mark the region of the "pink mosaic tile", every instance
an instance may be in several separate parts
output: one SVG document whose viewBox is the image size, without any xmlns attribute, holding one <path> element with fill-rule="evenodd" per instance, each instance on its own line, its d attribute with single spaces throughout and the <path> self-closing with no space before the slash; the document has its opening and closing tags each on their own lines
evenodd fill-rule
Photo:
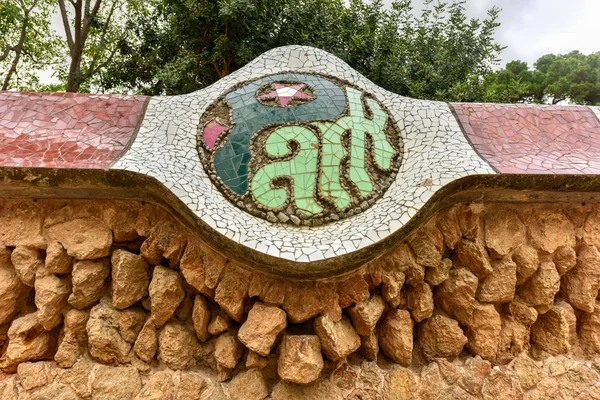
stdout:
<svg viewBox="0 0 600 400">
<path fill-rule="evenodd" d="M 500 173 L 553 174 L 600 174 L 600 121 L 589 108 L 581 106 L 545 106 L 454 103 L 452 105 L 464 130 L 475 149 Z"/>
<path fill-rule="evenodd" d="M 142 117 L 146 96 L 97 95 L 62 93 L 30 93 L 0 92 L 0 166 L 25 167 L 74 168 L 108 168 L 123 152 L 129 144 Z"/>
</svg>

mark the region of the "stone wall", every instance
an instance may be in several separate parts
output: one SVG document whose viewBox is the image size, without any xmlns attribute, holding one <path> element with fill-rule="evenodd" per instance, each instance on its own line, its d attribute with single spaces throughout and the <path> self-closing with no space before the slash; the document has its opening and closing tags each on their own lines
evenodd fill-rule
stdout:
<svg viewBox="0 0 600 400">
<path fill-rule="evenodd" d="M 561 380 L 554 375 L 590 392 L 600 380 L 590 361 L 600 349 L 600 303 L 596 300 L 600 283 L 600 206 L 585 204 L 463 204 L 438 214 L 392 250 L 349 275 L 317 281 L 300 282 L 265 275 L 233 261 L 211 249 L 164 210 L 150 204 L 122 201 L 54 200 L 5 200 L 0 205 L 0 340 L 2 346 L 0 394 L 30 398 L 77 397 L 110 398 L 104 393 L 114 391 L 114 398 L 267 398 L 291 398 L 295 395 L 310 398 L 401 398 L 404 390 L 415 398 L 436 398 L 436 392 L 448 394 L 448 398 L 520 398 L 533 398 Z"/>
</svg>

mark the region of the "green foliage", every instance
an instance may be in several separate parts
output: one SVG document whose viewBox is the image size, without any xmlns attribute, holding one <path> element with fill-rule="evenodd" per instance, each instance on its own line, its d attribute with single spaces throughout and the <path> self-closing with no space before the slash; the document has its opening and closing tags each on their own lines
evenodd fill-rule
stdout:
<svg viewBox="0 0 600 400">
<path fill-rule="evenodd" d="M 600 52 L 585 55 L 575 50 L 567 54 L 561 55 L 547 54 L 539 58 L 534 64 L 534 70 L 529 70 L 526 63 L 519 61 L 514 61 L 507 64 L 505 69 L 490 74 L 485 77 L 485 101 L 514 103 L 518 102 L 533 103 L 550 103 L 555 104 L 564 100 L 577 104 L 600 105 Z"/>
<path fill-rule="evenodd" d="M 464 11 L 465 0 L 445 3 L 428 0 L 420 16 L 415 17 L 409 0 L 395 1 L 390 9 L 383 6 L 383 1 L 342 0 L 198 0 L 148 0 L 129 16 L 127 26 L 131 31 L 130 40 L 121 40 L 113 62 L 99 74 L 97 82 L 106 91 L 130 91 L 147 94 L 172 94 L 187 93 L 205 87 L 242 66 L 269 49 L 290 44 L 310 45 L 333 53 L 379 85 L 394 92 L 411 97 L 459 101 L 472 101 L 483 96 L 483 76 L 491 71 L 502 48 L 493 38 L 499 10 L 493 7 L 483 21 L 466 18 Z"/>
</svg>

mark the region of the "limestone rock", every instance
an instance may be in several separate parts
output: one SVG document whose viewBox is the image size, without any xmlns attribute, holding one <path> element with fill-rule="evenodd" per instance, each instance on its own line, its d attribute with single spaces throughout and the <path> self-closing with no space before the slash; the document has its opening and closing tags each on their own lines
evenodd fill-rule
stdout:
<svg viewBox="0 0 600 400">
<path fill-rule="evenodd" d="M 33 201 L 21 199 L 16 199 L 13 203 L 7 202 L 0 217 L 0 225 L 2 228 L 0 231 L 0 240 L 4 245 L 12 247 L 21 246 L 43 247 L 46 242 L 41 233 L 43 221 L 43 211 L 41 206 Z"/>
<path fill-rule="evenodd" d="M 87 335 L 86 326 L 90 312 L 86 310 L 69 309 L 64 316 L 64 336 L 55 354 L 54 358 L 58 365 L 64 368 L 69 368 L 73 366 L 82 353 L 82 347 L 87 345 Z"/>
<path fill-rule="evenodd" d="M 99 365 L 94 371 L 91 382 L 91 386 L 94 399 L 129 400 L 135 398 L 141 389 L 141 380 L 137 369 L 131 366 L 122 366 L 116 367 Z"/>
<path fill-rule="evenodd" d="M 122 249 L 118 249 L 113 252 L 111 257 L 112 271 L 112 299 L 113 307 L 119 309 L 123 309 L 131 306 L 148 294 L 149 276 L 149 266 L 142 257 Z"/>
<path fill-rule="evenodd" d="M 293 287 L 286 295 L 282 308 L 287 312 L 290 322 L 295 323 L 301 323 L 306 321 L 320 313 L 323 309 L 323 304 L 321 300 L 315 282 L 300 282 Z"/>
<path fill-rule="evenodd" d="M 43 259 L 38 249 L 33 247 L 19 246 L 12 251 L 11 260 L 17 275 L 20 279 L 22 283 L 30 287 L 34 286 L 35 277 L 37 270 L 44 267 Z"/>
<path fill-rule="evenodd" d="M 360 303 L 368 299 L 370 295 L 368 283 L 364 279 L 363 273 L 357 273 L 359 274 L 354 274 L 348 278 L 338 283 L 337 292 L 341 308 L 346 308 L 356 303 Z"/>
<path fill-rule="evenodd" d="M 486 246 L 494 258 L 501 258 L 511 253 L 516 248 L 526 241 L 526 228 L 515 211 L 511 209 L 503 207 L 498 207 L 487 212 L 485 216 L 485 224 L 484 233 Z"/>
<path fill-rule="evenodd" d="M 87 260 L 75 262 L 73 266 L 72 279 L 72 292 L 68 299 L 68 303 L 74 307 L 80 309 L 86 308 L 97 302 L 104 294 L 106 290 L 105 280 L 110 274 L 108 259 L 101 259 L 99 260 Z"/>
<path fill-rule="evenodd" d="M 561 295 L 566 300 L 574 307 L 585 312 L 590 313 L 594 311 L 595 300 L 598 295 L 598 291 L 600 288 L 600 253 L 594 245 L 582 245 L 578 251 L 576 266 L 563 276 L 561 284 Z"/>
<path fill-rule="evenodd" d="M 570 304 L 560 299 L 549 311 L 544 314 L 539 316 L 532 328 L 531 341 L 541 349 L 554 355 L 569 353 L 572 341 L 576 338 L 576 319 L 574 311 Z"/>
<path fill-rule="evenodd" d="M 464 389 L 468 393 L 474 396 L 479 395 L 484 384 L 486 377 L 488 377 L 492 369 L 491 363 L 489 361 L 483 360 L 478 356 L 469 358 L 465 361 L 465 367 L 462 374 L 457 382 L 458 386 Z"/>
<path fill-rule="evenodd" d="M 366 336 L 361 336 L 361 343 L 360 352 L 367 360 L 372 361 L 376 361 L 379 351 L 379 345 L 377 335 L 375 331 Z"/>
<path fill-rule="evenodd" d="M 521 286 L 518 292 L 520 296 L 528 305 L 535 306 L 552 304 L 554 300 L 554 297 L 560 288 L 560 277 L 553 263 L 551 262 L 543 262 L 531 279 Z"/>
<path fill-rule="evenodd" d="M 520 285 L 527 281 L 537 270 L 540 264 L 537 251 L 532 247 L 526 245 L 522 245 L 514 252 L 512 258 L 516 265 L 517 285 Z"/>
<path fill-rule="evenodd" d="M 566 246 L 561 246 L 554 252 L 553 257 L 553 261 L 558 272 L 561 277 L 574 267 L 575 267 L 577 260 L 577 255 L 575 251 L 572 247 Z"/>
<path fill-rule="evenodd" d="M 536 320 L 538 316 L 538 313 L 534 307 L 529 306 L 523 302 L 520 298 L 515 298 L 509 305 L 509 313 L 517 320 L 521 323 L 527 326 L 531 326 Z"/>
<path fill-rule="evenodd" d="M 510 359 L 528 349 L 530 344 L 530 327 L 520 322 L 513 315 L 502 315 L 502 327 L 500 337 L 499 356 L 506 357 Z"/>
<path fill-rule="evenodd" d="M 204 374 L 196 372 L 182 372 L 180 374 L 180 380 L 177 392 L 174 400 L 198 400 L 206 398 L 205 393 L 209 388 L 207 377 Z"/>
<path fill-rule="evenodd" d="M 14 269 L 9 263 L 7 264 L 0 264 L 0 304 L 2 305 L 0 308 L 0 324 L 9 323 L 18 311 L 21 297 L 24 287 Z"/>
<path fill-rule="evenodd" d="M 449 249 L 454 250 L 460 241 L 462 235 L 457 215 L 458 209 L 457 207 L 454 207 L 438 216 L 436 224 L 438 228 L 443 236 L 445 244 Z"/>
<path fill-rule="evenodd" d="M 478 284 L 478 280 L 476 276 L 466 269 L 463 268 L 450 271 L 450 277 L 436 288 L 434 297 L 436 305 L 449 315 L 457 320 L 462 324 L 466 324 L 471 318 L 475 304 L 475 295 Z"/>
<path fill-rule="evenodd" d="M 433 314 L 434 304 L 433 294 L 429 285 L 422 281 L 420 284 L 410 289 L 407 296 L 407 305 L 413 318 L 417 323 L 429 317 Z"/>
<path fill-rule="evenodd" d="M 316 381 L 319 377 L 324 365 L 324 363 L 321 352 L 321 345 L 318 337 L 313 335 L 303 335 L 289 336 L 283 337 L 279 350 L 278 367 L 278 373 L 283 381 L 299 384 L 307 384 Z"/>
<path fill-rule="evenodd" d="M 492 304 L 477 304 L 474 309 L 472 317 L 468 324 L 466 333 L 468 340 L 467 346 L 473 355 L 478 355 L 487 360 L 493 360 L 496 358 L 500 342 L 501 326 L 501 320 L 500 316 Z"/>
<path fill-rule="evenodd" d="M 248 400 L 262 400 L 269 395 L 269 391 L 267 383 L 259 369 L 251 369 L 253 370 L 246 371 L 239 374 L 233 379 L 229 385 L 229 394 L 231 399 Z"/>
<path fill-rule="evenodd" d="M 161 265 L 163 258 L 169 259 L 169 265 L 173 267 L 178 266 L 186 246 L 187 240 L 184 235 L 180 233 L 175 225 L 170 222 L 162 222 L 153 228 L 150 234 L 141 246 L 140 253 L 142 257 L 152 265 Z"/>
<path fill-rule="evenodd" d="M 263 357 L 252 351 L 249 351 L 246 360 L 245 365 L 246 369 L 256 368 L 257 369 L 262 369 L 266 367 L 268 365 L 269 361 L 266 357 Z"/>
<path fill-rule="evenodd" d="M 1 368 L 7 372 L 13 372 L 19 363 L 27 361 L 35 361 L 43 359 L 48 356 L 50 341 L 50 334 L 45 331 L 41 324 L 38 323 L 37 313 L 31 313 L 16 319 L 12 322 L 8 331 L 8 343 Z"/>
<path fill-rule="evenodd" d="M 287 325 L 286 313 L 280 308 L 270 306 L 266 306 L 261 303 L 257 302 L 253 306 L 249 313 L 247 318 L 240 328 L 238 334 L 238 339 L 249 349 L 263 356 L 267 356 L 273 347 L 279 333 L 285 329 Z"/>
<path fill-rule="evenodd" d="M 173 321 L 165 324 L 158 334 L 158 359 L 165 363 L 170 369 L 181 370 L 188 368 L 193 362 L 195 357 L 199 350 L 199 343 L 194 332 L 179 322 Z"/>
<path fill-rule="evenodd" d="M 489 303 L 505 303 L 513 300 L 517 280 L 516 271 L 516 264 L 509 258 L 498 260 L 493 260 L 492 265 L 493 273 L 484 279 L 479 289 L 477 296 L 478 300 Z"/>
<path fill-rule="evenodd" d="M 136 354 L 139 358 L 149 364 L 154 358 L 157 352 L 158 347 L 157 338 L 156 326 L 151 318 L 149 318 L 144 325 L 140 331 L 136 340 L 133 348 Z"/>
<path fill-rule="evenodd" d="M 38 321 L 47 331 L 51 330 L 60 324 L 62 320 L 62 308 L 67 305 L 67 301 L 71 290 L 69 281 L 58 277 L 53 274 L 39 274 L 34 283 L 35 293 L 35 303 L 38 310 Z"/>
<path fill-rule="evenodd" d="M 472 203 L 470 204 L 457 206 L 457 215 L 461 231 L 463 237 L 469 240 L 474 240 L 480 236 L 482 229 L 480 225 L 482 224 L 481 217 L 484 210 L 483 204 L 479 203 Z"/>
<path fill-rule="evenodd" d="M 573 226 L 563 213 L 554 211 L 549 209 L 540 208 L 532 213 L 529 213 L 525 222 L 527 227 L 527 232 L 530 244 L 537 249 L 547 253 L 553 253 L 559 247 L 563 245 L 575 245 L 575 235 Z"/>
<path fill-rule="evenodd" d="M 383 390 L 383 400 L 418 400 L 418 385 L 415 377 L 412 371 L 406 368 L 401 367 L 391 371 L 387 376 L 385 380 L 385 384 Z"/>
<path fill-rule="evenodd" d="M 405 279 L 401 281 L 413 286 L 424 280 L 425 274 L 424 265 L 417 263 L 409 246 L 405 243 L 399 245 L 387 255 L 381 258 L 384 269 L 384 279 L 386 273 L 392 273 L 395 271 L 403 273 Z M 436 267 L 439 263 L 428 261 L 427 264 L 433 264 L 428 267 Z M 443 243 L 440 242 L 436 244 L 443 247 Z M 403 284 L 399 284 L 400 288 Z M 399 279 L 402 276 L 398 275 Z M 441 263 L 441 254 L 440 256 L 440 261 Z M 433 240 L 431 236 L 428 236 Z M 433 245 L 436 246 L 435 242 Z"/>
<path fill-rule="evenodd" d="M 351 307 L 348 311 L 348 313 L 353 323 L 354 327 L 359 335 L 368 335 L 372 333 L 385 308 L 385 304 L 382 298 L 378 295 L 374 295 L 366 300 Z"/>
<path fill-rule="evenodd" d="M 512 369 L 513 369 L 522 389 L 527 390 L 534 388 L 545 376 L 543 369 L 532 359 L 525 355 L 521 355 L 513 360 L 512 365 Z"/>
<path fill-rule="evenodd" d="M 139 214 L 139 207 L 136 203 L 130 204 L 124 204 L 120 202 L 111 207 L 106 208 L 102 210 L 102 218 L 106 225 L 110 228 L 113 233 L 114 242 L 129 242 L 137 240 L 139 237 L 137 230 L 137 222 Z"/>
<path fill-rule="evenodd" d="M 200 295 L 196 295 L 194 299 L 193 309 L 192 314 L 192 318 L 195 332 L 198 339 L 202 341 L 206 341 L 209 337 L 208 327 L 210 322 L 211 315 L 208 307 L 206 299 Z"/>
<path fill-rule="evenodd" d="M 457 321 L 442 315 L 436 315 L 425 320 L 419 327 L 419 341 L 421 345 L 424 356 L 429 360 L 441 357 L 454 357 L 458 355 L 462 352 L 464 346 L 467 342 L 467 338 L 464 334 Z"/>
<path fill-rule="evenodd" d="M 89 319 L 86 327 L 89 345 L 89 351 L 92 357 L 105 364 L 115 364 L 128 362 L 128 357 L 133 344 L 143 326 L 146 319 L 144 311 L 138 308 L 132 308 L 125 310 L 117 310 L 110 306 L 110 299 L 104 299 L 103 301 L 91 309 Z"/>
<path fill-rule="evenodd" d="M 212 318 L 208 326 L 208 333 L 211 335 L 218 335 L 228 330 L 229 326 L 229 323 L 227 319 L 221 315 L 217 315 L 213 318 Z"/>
<path fill-rule="evenodd" d="M 89 260 L 107 257 L 110 253 L 113 237 L 111 230 L 100 220 L 92 219 L 77 218 L 45 227 L 45 234 L 49 241 L 53 241 L 61 243 L 66 250 L 69 256 L 76 258 L 78 260 Z"/>
<path fill-rule="evenodd" d="M 493 370 L 484 383 L 482 390 L 482 398 L 486 400 L 506 400 L 523 399 L 523 391 L 517 378 L 514 373 Z"/>
<path fill-rule="evenodd" d="M 437 267 L 433 268 L 427 268 L 425 280 L 432 286 L 437 286 L 449 278 L 450 271 L 453 265 L 451 259 L 445 258 Z"/>
<path fill-rule="evenodd" d="M 434 228 L 437 232 L 431 233 L 433 232 L 424 229 L 420 230 L 409 239 L 409 243 L 415 254 L 416 260 L 417 263 L 424 266 L 435 267 L 441 262 L 442 256 L 440 247 L 443 247 L 443 243 L 438 239 L 443 239 L 441 233 Z"/>
<path fill-rule="evenodd" d="M 215 292 L 215 300 L 224 311 L 233 319 L 240 323 L 244 312 L 244 301 L 247 296 L 248 289 L 252 274 L 248 271 L 229 263 L 224 270 Z"/>
<path fill-rule="evenodd" d="M 185 296 L 180 275 L 175 271 L 162 266 L 156 266 L 154 269 L 152 279 L 149 286 L 149 293 L 151 301 L 151 309 L 152 317 L 157 328 L 161 327 L 173 316 L 179 305 L 183 300 Z"/>
<path fill-rule="evenodd" d="M 69 256 L 64 248 L 59 242 L 53 242 L 48 245 L 46 251 L 45 267 L 48 272 L 58 274 L 66 274 L 71 272 L 72 268 L 72 257 Z"/>
<path fill-rule="evenodd" d="M 21 385 L 25 391 L 28 391 L 42 386 L 47 385 L 49 381 L 47 372 L 46 363 L 42 362 L 26 362 L 18 365 L 17 370 L 17 374 L 21 383 Z"/>
<path fill-rule="evenodd" d="M 217 364 L 228 369 L 234 369 L 242 355 L 243 349 L 241 344 L 231 332 L 227 332 L 222 334 L 216 339 L 214 355 Z"/>
<path fill-rule="evenodd" d="M 405 366 L 409 366 L 412 360 L 413 342 L 413 322 L 408 311 L 395 309 L 388 312 L 384 318 L 379 331 L 379 344 L 381 349 L 384 354 L 395 362 Z"/>
<path fill-rule="evenodd" d="M 399 297 L 401 289 L 405 282 L 405 277 L 404 273 L 394 269 L 388 271 L 384 270 L 382 276 L 382 295 L 385 300 L 390 303 L 393 303 L 395 299 Z"/>
<path fill-rule="evenodd" d="M 481 243 L 477 241 L 473 241 L 462 239 L 459 244 L 457 250 L 457 256 L 463 266 L 468 269 L 479 278 L 483 278 L 491 274 L 493 270 L 491 266 L 487 252 Z"/>
<path fill-rule="evenodd" d="M 281 381 L 274 386 L 271 395 L 272 400 L 343 400 L 341 389 L 335 385 L 325 380 L 320 380 L 308 385 L 298 385 Z"/>
<path fill-rule="evenodd" d="M 214 296 L 214 290 L 207 287 L 205 283 L 205 270 L 203 258 L 205 257 L 205 252 L 202 250 L 203 246 L 198 242 L 189 241 L 186 247 L 180 262 L 180 270 L 186 282 L 200 292 L 208 295 L 212 293 L 213 298 Z"/>
<path fill-rule="evenodd" d="M 339 322 L 335 322 L 326 315 L 321 315 L 315 319 L 314 326 L 315 332 L 319 337 L 323 351 L 330 361 L 338 361 L 343 359 L 350 354 L 357 350 L 360 346 L 360 338 L 354 329 L 350 321 L 344 316 Z"/>
</svg>

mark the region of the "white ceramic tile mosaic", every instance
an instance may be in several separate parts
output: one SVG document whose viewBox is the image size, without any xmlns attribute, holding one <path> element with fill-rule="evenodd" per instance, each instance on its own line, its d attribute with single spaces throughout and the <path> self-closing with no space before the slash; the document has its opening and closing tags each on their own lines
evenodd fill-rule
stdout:
<svg viewBox="0 0 600 400">
<path fill-rule="evenodd" d="M 593 111 L 597 118 L 600 120 L 600 106 L 590 106 L 589 108 Z"/>
<path fill-rule="evenodd" d="M 328 259 L 361 249 L 385 238 L 405 225 L 436 191 L 453 180 L 469 175 L 495 173 L 485 160 L 481 159 L 468 143 L 447 104 L 439 102 L 415 100 L 396 95 L 378 87 L 333 55 L 310 47 L 288 46 L 269 51 L 239 70 L 205 89 L 186 95 L 171 97 L 156 97 L 151 99 L 143 123 L 131 148 L 113 167 L 147 174 L 159 180 L 193 210 L 195 214 L 219 233 L 255 251 L 292 261 L 305 262 Z M 211 182 L 204 170 L 196 150 L 196 136 L 201 115 L 213 101 L 237 83 L 271 74 L 289 71 L 324 74 L 341 78 L 376 96 L 389 110 L 397 124 L 404 141 L 403 162 L 395 180 L 384 195 L 370 208 L 358 215 L 319 227 L 300 227 L 282 224 L 274 224 L 246 213 L 230 203 Z M 432 185 L 419 185 L 429 179 Z"/>
</svg>

